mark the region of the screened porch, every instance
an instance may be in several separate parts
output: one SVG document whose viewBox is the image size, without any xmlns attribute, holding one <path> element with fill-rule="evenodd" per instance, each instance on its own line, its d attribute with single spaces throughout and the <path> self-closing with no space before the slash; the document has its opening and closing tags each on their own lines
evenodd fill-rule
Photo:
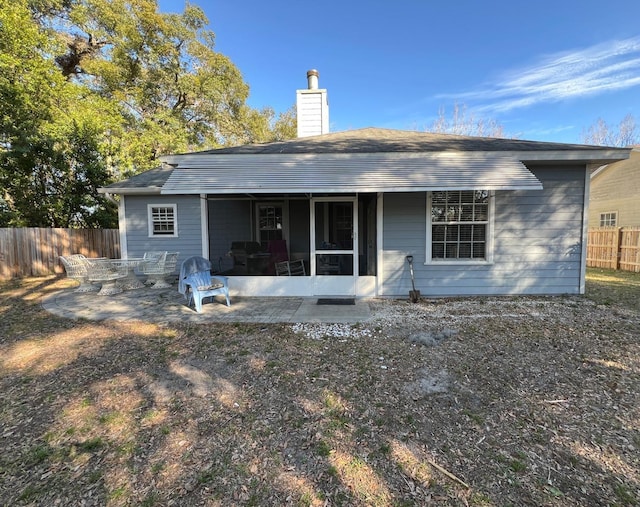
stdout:
<svg viewBox="0 0 640 507">
<path fill-rule="evenodd" d="M 287 262 L 303 268 L 296 271 L 297 276 L 314 276 L 347 277 L 376 275 L 376 193 L 329 195 L 299 195 L 219 196 L 211 195 L 207 196 L 209 256 L 215 271 L 231 276 L 243 276 L 260 277 L 281 275 L 277 266 Z"/>
</svg>

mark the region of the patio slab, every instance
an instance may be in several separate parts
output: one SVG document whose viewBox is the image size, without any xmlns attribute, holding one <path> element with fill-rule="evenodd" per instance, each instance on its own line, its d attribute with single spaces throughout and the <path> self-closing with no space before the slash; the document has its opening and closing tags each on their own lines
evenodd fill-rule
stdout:
<svg viewBox="0 0 640 507">
<path fill-rule="evenodd" d="M 178 293 L 176 287 L 164 289 L 145 288 L 130 290 L 111 296 L 101 296 L 94 293 L 77 293 L 71 288 L 52 293 L 43 298 L 42 305 L 45 310 L 60 317 L 72 319 L 103 320 L 115 320 L 119 321 L 140 320 L 157 323 L 182 321 L 189 322 L 235 322 L 258 323 L 356 323 L 371 320 L 371 311 L 367 300 L 356 300 L 356 305 L 317 305 L 317 298 L 287 297 L 231 297 L 231 307 L 227 307 L 222 297 L 218 297 L 213 303 L 203 304 L 203 313 L 199 314 L 192 308 L 187 307 L 185 298 Z"/>
</svg>

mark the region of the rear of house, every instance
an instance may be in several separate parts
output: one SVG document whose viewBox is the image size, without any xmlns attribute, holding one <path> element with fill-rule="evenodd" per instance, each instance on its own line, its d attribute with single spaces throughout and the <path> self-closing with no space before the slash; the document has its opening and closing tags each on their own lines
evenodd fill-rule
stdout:
<svg viewBox="0 0 640 507">
<path fill-rule="evenodd" d="M 163 166 L 102 189 L 104 193 L 119 194 L 122 254 L 136 257 L 148 250 L 179 251 L 181 259 L 198 254 L 211 260 L 215 270 L 229 275 L 231 295 L 259 296 L 375 296 L 406 297 L 412 286 L 406 256 L 413 256 L 416 286 L 425 296 L 536 294 L 576 294 L 584 292 L 589 175 L 596 166 L 628 157 L 629 150 L 553 143 L 454 136 L 371 128 L 327 134 L 326 90 L 317 90 L 317 76 L 309 76 L 309 88 L 299 95 L 299 116 L 313 123 L 302 130 L 304 137 L 289 141 L 236 147 L 163 157 Z M 296 276 L 277 276 L 276 264 L 296 261 L 305 268 Z"/>
</svg>

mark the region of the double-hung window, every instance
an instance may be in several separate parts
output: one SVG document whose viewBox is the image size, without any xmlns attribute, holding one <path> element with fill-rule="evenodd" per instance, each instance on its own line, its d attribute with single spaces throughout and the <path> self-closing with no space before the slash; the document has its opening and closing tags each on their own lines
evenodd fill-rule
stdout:
<svg viewBox="0 0 640 507">
<path fill-rule="evenodd" d="M 486 190 L 476 190 L 454 191 L 432 191 L 428 196 L 430 244 L 426 246 L 430 251 L 430 261 L 435 262 L 489 262 L 491 258 L 491 193 Z"/>
<path fill-rule="evenodd" d="M 164 205 L 148 204 L 148 213 L 149 235 L 151 237 L 175 237 L 178 235 L 177 228 L 177 204 L 162 204 Z"/>
</svg>

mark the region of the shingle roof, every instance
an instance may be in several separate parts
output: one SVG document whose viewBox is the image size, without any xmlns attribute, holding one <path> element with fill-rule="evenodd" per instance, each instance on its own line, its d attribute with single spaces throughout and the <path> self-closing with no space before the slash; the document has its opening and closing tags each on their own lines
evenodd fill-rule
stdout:
<svg viewBox="0 0 640 507">
<path fill-rule="evenodd" d="M 109 185 L 104 188 L 120 188 L 143 189 L 147 189 L 152 192 L 154 189 L 159 192 L 173 171 L 173 167 L 168 166 L 164 166 L 140 173 L 120 182 Z"/>
<path fill-rule="evenodd" d="M 477 137 L 375 128 L 365 128 L 277 142 L 254 144 L 203 151 L 196 154 L 278 154 L 331 153 L 430 152 L 453 151 L 463 152 L 476 151 L 516 151 L 601 150 L 603 147 L 583 145 L 494 138 Z"/>
<path fill-rule="evenodd" d="M 257 174 L 269 170 L 271 176 L 286 172 L 286 166 L 301 164 L 301 157 L 311 157 L 328 158 L 317 164 L 318 171 L 322 163 L 332 163 L 329 159 L 339 157 L 351 158 L 351 162 L 345 162 L 342 171 L 358 164 L 361 157 L 380 156 L 395 158 L 411 158 L 420 154 L 428 158 L 438 154 L 455 154 L 461 160 L 468 156 L 486 156 L 497 161 L 507 156 L 512 158 L 512 162 L 543 161 L 565 161 L 597 163 L 604 163 L 627 158 L 629 153 L 627 149 L 571 144 L 492 138 L 487 138 L 374 128 L 366 128 L 263 144 L 254 144 L 162 157 L 164 167 L 151 170 L 101 189 L 102 192 L 123 193 L 165 193 L 169 191 L 185 190 L 183 184 L 177 185 L 177 181 L 189 181 L 193 168 L 209 168 L 213 173 L 208 175 L 209 180 L 224 171 L 232 172 L 252 166 Z M 402 162 L 391 163 L 385 170 L 393 169 L 394 165 L 401 172 Z M 196 192 L 199 187 L 195 184 L 191 193 Z M 424 170 L 432 170 L 427 163 Z M 178 186 L 169 190 L 170 185 Z M 485 172 L 489 170 L 486 163 Z M 174 174 L 176 170 L 181 174 Z"/>
</svg>

